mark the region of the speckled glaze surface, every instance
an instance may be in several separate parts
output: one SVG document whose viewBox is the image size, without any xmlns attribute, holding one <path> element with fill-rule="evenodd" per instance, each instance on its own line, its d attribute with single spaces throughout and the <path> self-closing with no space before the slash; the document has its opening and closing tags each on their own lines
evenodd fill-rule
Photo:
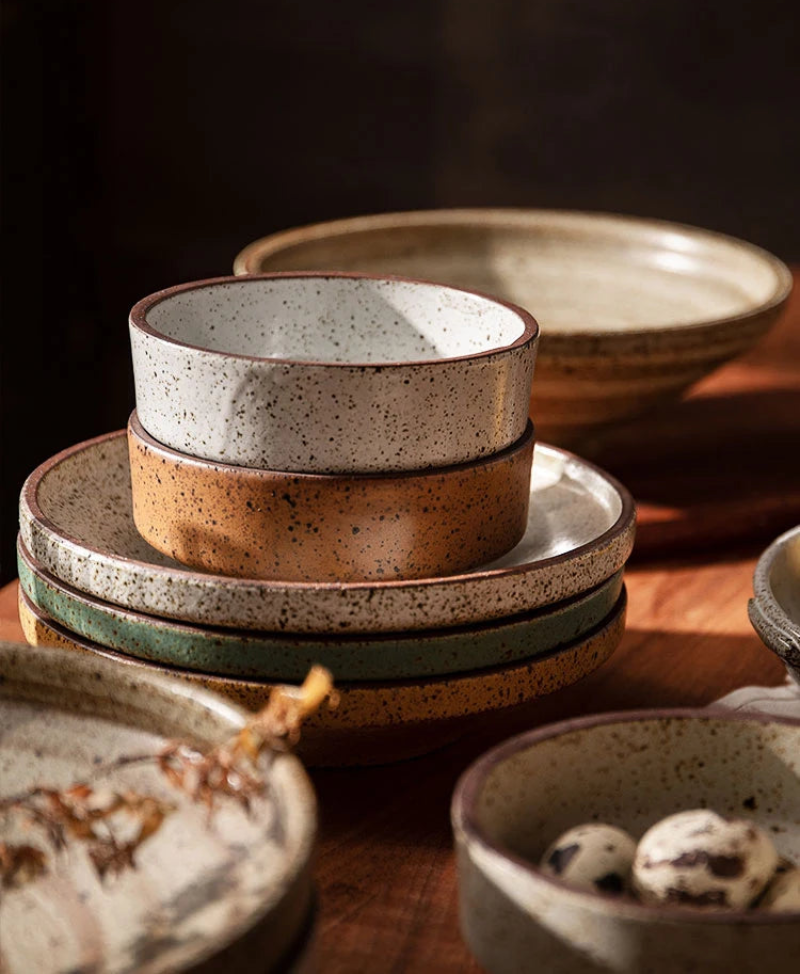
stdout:
<svg viewBox="0 0 800 974">
<path fill-rule="evenodd" d="M 751 819 L 767 830 L 780 853 L 800 863 L 800 722 L 776 722 L 758 716 L 696 710 L 610 714 L 564 722 L 513 738 L 479 759 L 462 777 L 453 796 L 452 817 L 457 850 L 462 933 L 479 962 L 492 974 L 528 969 L 531 956 L 547 974 L 587 974 L 605 971 L 629 974 L 683 974 L 688 971 L 735 971 L 739 974 L 787 971 L 787 958 L 800 956 L 800 915 L 651 906 L 611 896 L 579 891 L 540 871 L 535 865 L 551 841 L 568 828 L 587 821 L 600 821 L 624 828 L 638 840 L 651 824 L 673 812 L 706 806 L 724 815 Z"/>
<path fill-rule="evenodd" d="M 622 590 L 622 571 L 590 592 L 553 607 L 488 626 L 375 637 L 320 638 L 230 630 L 178 623 L 123 609 L 82 594 L 56 579 L 33 560 L 20 544 L 17 549 L 20 585 L 31 601 L 55 622 L 97 644 L 139 658 L 188 669 L 249 678 L 301 681 L 315 662 L 329 669 L 337 681 L 388 680 L 437 676 L 502 665 L 544 654 L 594 629 L 610 614 Z"/>
<path fill-rule="evenodd" d="M 187 456 L 158 443 L 144 431 L 134 411 L 128 425 L 134 522 L 142 537 L 161 552 L 188 566 L 233 576 L 287 581 L 340 582 L 417 578 L 460 572 L 504 555 L 520 541 L 527 527 L 534 434 L 530 422 L 521 440 L 500 453 L 454 467 L 379 475 L 285 473 L 218 464 Z"/>
<path fill-rule="evenodd" d="M 790 675 L 800 684 L 800 525 L 786 532 L 774 541 L 764 552 L 758 561 L 754 575 L 754 598 L 749 601 L 748 610 L 751 623 L 765 644 L 783 660 Z"/>
<path fill-rule="evenodd" d="M 323 223 L 275 234 L 249 245 L 235 260 L 236 273 L 324 268 L 414 275 L 498 295 L 534 311 L 542 331 L 531 409 L 540 437 L 565 445 L 579 441 L 590 430 L 632 416 L 677 395 L 717 366 L 750 347 L 775 322 L 791 291 L 791 274 L 779 259 L 743 241 L 696 228 L 653 220 L 594 213 L 536 210 L 466 209 L 383 214 Z"/>
<path fill-rule="evenodd" d="M 303 472 L 382 472 L 454 465 L 502 451 L 520 438 L 525 429 L 539 327 L 526 311 L 484 295 L 425 282 L 354 275 L 281 274 L 245 279 L 230 277 L 181 285 L 144 298 L 131 310 L 130 325 L 137 407 L 144 428 L 160 442 L 187 454 L 216 462 L 273 470 Z"/>
<path fill-rule="evenodd" d="M 485 622 L 537 609 L 586 591 L 621 569 L 631 552 L 635 529 L 635 508 L 628 490 L 594 466 L 553 447 L 539 445 L 534 452 L 528 530 L 519 545 L 497 562 L 463 575 L 406 582 L 319 584 L 234 579 L 189 570 L 156 551 L 140 537 L 133 522 L 127 444 L 124 432 L 117 432 L 71 447 L 41 465 L 26 481 L 20 499 L 20 532 L 26 549 L 51 573 L 79 590 L 110 602 L 155 615 L 206 624 L 275 632 L 366 633 L 432 629 Z"/>
<path fill-rule="evenodd" d="M 298 752 L 309 764 L 328 765 L 383 763 L 431 751 L 460 735 L 468 725 L 467 720 L 523 704 L 572 684 L 602 664 L 614 652 L 624 633 L 626 598 L 625 589 L 608 617 L 595 630 L 551 653 L 505 666 L 435 679 L 364 683 L 336 683 L 340 701 L 335 709 L 322 708 L 303 723 L 303 736 Z M 192 684 L 206 688 L 249 709 L 259 709 L 270 692 L 270 683 L 209 675 L 140 661 L 105 649 L 66 630 L 48 618 L 20 592 L 20 618 L 27 640 L 33 645 L 58 646 L 109 657 L 133 671 L 167 672 Z"/>
<path fill-rule="evenodd" d="M 18 889 L 4 889 L 0 904 L 0 954 L 7 974 L 95 971 L 152 974 L 177 971 L 252 971 L 252 957 L 257 954 L 265 970 L 277 970 L 302 936 L 312 907 L 310 863 L 316 829 L 315 799 L 308 779 L 296 757 L 280 753 L 269 762 L 270 800 L 254 800 L 249 816 L 236 804 L 221 803 L 210 827 L 206 810 L 170 787 L 152 765 L 137 765 L 108 772 L 97 780 L 108 787 L 129 788 L 167 800 L 178 808 L 137 852 L 135 869 L 102 884 L 79 852 L 54 854 L 49 873 Z M 169 737 L 207 746 L 223 741 L 241 729 L 246 714 L 225 700 L 157 672 L 133 671 L 101 657 L 2 643 L 0 651 L 0 798 L 40 785 L 64 788 L 97 775 L 100 767 L 125 756 L 157 753 Z M 0 840 L 36 843 L 36 831 L 4 818 Z"/>
</svg>

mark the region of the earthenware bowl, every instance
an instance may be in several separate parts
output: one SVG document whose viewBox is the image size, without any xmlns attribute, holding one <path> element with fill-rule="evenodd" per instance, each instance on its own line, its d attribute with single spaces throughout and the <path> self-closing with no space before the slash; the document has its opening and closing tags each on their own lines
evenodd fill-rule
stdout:
<svg viewBox="0 0 800 974">
<path fill-rule="evenodd" d="M 193 746 L 210 747 L 228 740 L 244 726 L 246 714 L 228 701 L 156 671 L 134 670 L 102 657 L 2 643 L 0 651 L 0 798 L 9 798 L 33 787 L 65 788 L 83 781 L 100 790 L 133 791 L 160 799 L 175 807 L 156 833 L 137 849 L 132 868 L 101 883 L 71 835 L 66 851 L 53 851 L 35 824 L 23 826 L 12 813 L 0 816 L 0 840 L 37 846 L 52 860 L 45 874 L 18 888 L 4 888 L 0 902 L 0 954 L 7 974 L 44 974 L 91 969 L 106 972 L 168 972 L 190 970 L 252 971 L 252 956 L 259 957 L 259 970 L 282 970 L 287 953 L 297 954 L 298 940 L 308 940 L 307 920 L 313 907 L 310 861 L 317 827 L 313 790 L 299 761 L 289 753 L 275 753 L 261 764 L 269 783 L 268 797 L 253 799 L 249 814 L 233 800 L 218 797 L 214 815 L 167 782 L 154 762 L 117 766 L 123 759 L 158 754 L 169 740 L 183 740 Z"/>
<path fill-rule="evenodd" d="M 81 593 L 57 579 L 34 560 L 20 543 L 17 548 L 20 585 L 31 601 L 57 623 L 102 646 L 139 658 L 194 670 L 239 677 L 301 681 L 315 662 L 330 670 L 337 682 L 426 678 L 508 664 L 547 653 L 591 631 L 607 617 L 618 600 L 622 587 L 622 571 L 587 593 L 545 609 L 484 626 L 381 636 L 316 637 L 229 630 L 179 623 L 121 608 Z"/>
<path fill-rule="evenodd" d="M 749 601 L 748 611 L 751 623 L 765 644 L 783 660 L 789 673 L 796 681 L 800 682 L 800 525 L 783 534 L 766 549 L 758 561 L 754 576 L 754 598 Z"/>
<path fill-rule="evenodd" d="M 534 311 L 542 331 L 531 409 L 540 436 L 564 446 L 579 442 L 588 432 L 637 414 L 680 393 L 722 363 L 750 347 L 775 322 L 791 291 L 791 276 L 785 265 L 768 253 L 745 242 L 700 229 L 655 220 L 591 213 L 530 210 L 467 209 L 387 214 L 334 221 L 275 234 L 249 245 L 235 260 L 237 274 L 300 269 L 352 270 L 406 274 L 495 294 Z"/>
<path fill-rule="evenodd" d="M 274 470 L 311 473 L 399 471 L 460 464 L 502 451 L 524 435 L 538 334 L 537 324 L 526 311 L 480 294 L 424 282 L 353 275 L 306 274 L 224 278 L 181 285 L 144 298 L 131 310 L 130 325 L 137 407 L 144 428 L 158 441 L 190 455 L 217 462 Z"/>
<path fill-rule="evenodd" d="M 417 680 L 335 684 L 339 699 L 335 710 L 324 707 L 305 721 L 298 753 L 310 765 L 353 765 L 385 763 L 426 753 L 454 740 L 477 723 L 485 723 L 492 714 L 527 703 L 572 684 L 600 666 L 614 652 L 624 633 L 626 598 L 625 589 L 609 615 L 594 630 L 550 653 L 507 665 L 445 677 Z M 251 710 L 262 707 L 273 687 L 269 682 L 222 677 L 145 662 L 104 649 L 54 623 L 20 591 L 20 618 L 27 641 L 35 645 L 54 646 L 112 658 L 131 672 L 164 672 L 212 691 Z"/>
<path fill-rule="evenodd" d="M 595 820 L 620 826 L 637 838 L 661 817 L 683 810 L 707 806 L 724 815 L 749 818 L 768 830 L 779 852 L 800 864 L 800 722 L 773 722 L 766 718 L 700 710 L 613 713 L 563 722 L 515 737 L 480 758 L 462 777 L 453 796 L 452 819 L 457 849 L 461 928 L 471 950 L 490 974 L 528 970 L 534 957 L 537 969 L 558 974 L 712 971 L 735 971 L 739 974 L 786 971 L 787 958 L 800 956 L 800 914 L 710 910 L 678 906 L 645 906 L 631 899 L 580 891 L 540 871 L 537 866 L 547 846 L 568 828 Z"/>
<path fill-rule="evenodd" d="M 189 570 L 156 551 L 141 538 L 133 524 L 129 464 L 125 432 L 115 432 L 72 447 L 42 464 L 26 481 L 20 499 L 20 530 L 25 547 L 44 568 L 81 592 L 152 615 L 206 624 L 274 632 L 369 633 L 443 628 L 480 623 L 534 610 L 587 591 L 621 569 L 631 552 L 635 529 L 635 508 L 629 492 L 610 476 L 576 457 L 550 446 L 537 446 L 532 473 L 528 529 L 519 546 L 496 562 L 461 575 L 412 581 L 373 583 L 296 583 L 232 578 Z"/>
<path fill-rule="evenodd" d="M 504 451 L 453 467 L 387 474 L 298 474 L 224 465 L 188 456 L 161 444 L 146 433 L 134 411 L 128 425 L 134 522 L 141 536 L 156 549 L 186 565 L 226 575 L 287 581 L 344 582 L 417 578 L 457 573 L 504 555 L 520 541 L 527 527 L 534 434 L 530 422 L 522 438 Z"/>
</svg>

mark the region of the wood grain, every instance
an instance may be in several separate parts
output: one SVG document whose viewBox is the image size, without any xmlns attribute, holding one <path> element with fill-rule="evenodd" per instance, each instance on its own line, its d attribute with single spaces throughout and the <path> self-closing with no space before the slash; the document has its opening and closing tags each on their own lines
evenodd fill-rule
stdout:
<svg viewBox="0 0 800 974">
<path fill-rule="evenodd" d="M 749 625 L 746 612 L 755 561 L 766 540 L 799 520 L 797 464 L 786 445 L 796 451 L 800 421 L 800 299 L 797 295 L 781 324 L 753 354 L 710 377 L 676 411 L 682 426 L 660 420 L 668 438 L 660 454 L 646 438 L 642 443 L 639 466 L 631 445 L 629 487 L 647 483 L 638 555 L 627 574 L 629 597 L 628 629 L 619 650 L 606 665 L 578 685 L 496 721 L 487 718 L 485 727 L 438 753 L 399 765 L 311 773 L 320 799 L 321 833 L 316 873 L 320 897 L 319 948 L 321 970 L 335 974 L 368 971 L 461 974 L 478 971 L 458 933 L 456 881 L 449 823 L 449 797 L 461 771 L 488 746 L 531 726 L 584 713 L 657 706 L 705 705 L 742 684 L 780 684 L 785 672 L 776 658 L 763 646 Z M 0 591 L 0 636 L 22 638 L 16 619 L 15 584 Z M 674 469 L 658 466 L 669 456 L 676 458 Z M 741 430 L 754 440 L 745 447 Z M 670 556 L 652 560 L 659 551 Z M 725 462 L 725 449 L 735 453 Z"/>
</svg>

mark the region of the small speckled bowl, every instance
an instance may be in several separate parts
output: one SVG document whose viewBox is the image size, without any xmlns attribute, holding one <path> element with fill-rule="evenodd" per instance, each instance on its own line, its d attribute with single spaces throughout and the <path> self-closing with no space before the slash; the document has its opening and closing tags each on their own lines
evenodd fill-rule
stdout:
<svg viewBox="0 0 800 974">
<path fill-rule="evenodd" d="M 305 721 L 298 753 L 308 764 L 333 766 L 384 763 L 426 753 L 454 740 L 495 712 L 521 705 L 571 685 L 601 665 L 616 649 L 625 630 L 626 594 L 624 589 L 611 613 L 595 629 L 552 653 L 502 666 L 432 679 L 335 684 L 340 699 L 335 710 L 324 707 Z M 29 644 L 75 649 L 113 659 L 131 671 L 168 673 L 197 686 L 201 686 L 252 710 L 261 708 L 273 686 L 268 682 L 222 677 L 145 662 L 107 650 L 54 623 L 19 590 L 20 620 Z"/>
<path fill-rule="evenodd" d="M 662 221 L 604 214 L 539 210 L 461 209 L 373 215 L 324 223 L 278 233 L 247 246 L 234 261 L 237 274 L 316 269 L 406 274 L 494 294 L 534 310 L 542 330 L 531 409 L 540 437 L 561 445 L 575 445 L 595 429 L 636 415 L 679 394 L 722 363 L 746 350 L 774 324 L 792 289 L 790 270 L 774 256 L 748 243 L 705 230 Z"/>
<path fill-rule="evenodd" d="M 255 797 L 246 813 L 237 803 L 220 797 L 212 820 L 208 808 L 169 786 L 154 762 L 115 766 L 127 759 L 156 754 L 171 740 L 209 749 L 240 732 L 249 716 L 230 702 L 162 672 L 130 669 L 98 656 L 0 642 L 0 801 L 35 787 L 65 788 L 86 781 L 103 790 L 133 791 L 168 802 L 175 809 L 136 852 L 134 868 L 100 882 L 72 835 L 64 851 L 54 851 L 39 825 L 8 814 L 0 815 L 0 841 L 40 847 L 51 861 L 45 874 L 18 888 L 3 888 L 0 904 L 0 953 L 4 974 L 66 974 L 79 971 L 151 974 L 218 970 L 236 974 L 253 971 L 253 956 L 259 957 L 259 971 L 281 971 L 304 950 L 313 903 L 312 857 L 317 825 L 314 791 L 298 759 L 289 753 L 272 752 L 258 763 L 269 785 L 268 797 Z"/>
<path fill-rule="evenodd" d="M 248 678 L 301 681 L 315 662 L 329 669 L 337 682 L 426 678 L 509 664 L 549 652 L 591 631 L 607 617 L 618 600 L 622 587 L 622 571 L 591 591 L 542 610 L 479 627 L 368 636 L 319 637 L 240 631 L 189 625 L 123 609 L 81 593 L 53 577 L 18 542 L 18 568 L 21 588 L 32 602 L 58 624 L 98 644 L 143 659 L 194 670 Z"/>
<path fill-rule="evenodd" d="M 525 430 L 538 334 L 537 324 L 526 311 L 484 295 L 425 282 L 354 275 L 304 273 L 217 279 L 176 286 L 145 298 L 131 310 L 130 325 L 137 407 L 143 427 L 158 441 L 183 453 L 216 462 L 273 470 L 311 473 L 396 471 L 451 466 L 500 452 L 519 440 Z"/>
<path fill-rule="evenodd" d="M 534 433 L 530 422 L 522 438 L 503 452 L 452 467 L 391 474 L 298 474 L 224 465 L 184 455 L 155 441 L 143 429 L 134 410 L 128 426 L 134 522 L 142 537 L 158 550 L 184 564 L 232 576 L 290 581 L 331 582 L 404 579 L 456 573 L 506 554 L 523 537 L 527 526 Z"/>
<path fill-rule="evenodd" d="M 125 431 L 118 431 L 75 445 L 46 461 L 27 478 L 20 496 L 20 534 L 27 551 L 52 574 L 80 591 L 109 602 L 154 615 L 204 624 L 263 631 L 305 633 L 371 633 L 443 628 L 480 623 L 538 609 L 589 590 L 622 568 L 631 553 L 635 531 L 635 507 L 630 493 L 607 473 L 564 451 L 540 444 L 536 447 L 531 478 L 528 528 L 522 541 L 503 558 L 466 574 L 405 581 L 347 583 L 313 583 L 234 578 L 187 569 L 154 549 L 142 539 L 133 522 L 129 458 Z"/>
<path fill-rule="evenodd" d="M 782 659 L 794 680 L 800 683 L 800 526 L 788 531 L 775 540 L 764 552 L 758 561 L 754 575 L 754 598 L 750 600 L 748 607 L 751 623 L 765 644 Z"/>
<path fill-rule="evenodd" d="M 675 710 L 610 714 L 563 722 L 515 737 L 484 755 L 463 774 L 454 795 L 451 813 L 457 849 L 461 928 L 469 947 L 489 974 L 515 974 L 530 967 L 530 957 L 547 974 L 624 974 L 732 971 L 742 974 L 785 973 L 787 958 L 800 956 L 800 914 L 643 905 L 632 899 L 580 891 L 537 869 L 547 845 L 569 828 L 593 820 L 621 827 L 638 839 L 657 820 L 678 811 L 706 806 L 724 815 L 753 819 L 770 833 L 779 853 L 800 864 L 800 721 L 786 722 L 709 710 Z"/>
</svg>

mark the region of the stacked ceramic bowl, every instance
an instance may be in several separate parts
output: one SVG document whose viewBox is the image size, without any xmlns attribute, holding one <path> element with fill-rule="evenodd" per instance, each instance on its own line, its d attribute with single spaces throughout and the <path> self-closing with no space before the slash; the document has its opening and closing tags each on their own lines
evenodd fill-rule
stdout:
<svg viewBox="0 0 800 974">
<path fill-rule="evenodd" d="M 22 488 L 19 556 L 21 616 L 29 641 L 105 656 L 144 673 L 167 671 L 253 707 L 261 706 L 274 684 L 299 681 L 314 662 L 332 670 L 339 693 L 338 707 L 317 713 L 305 727 L 304 755 L 311 762 L 344 764 L 391 760 L 430 749 L 458 735 L 475 716 L 521 704 L 570 684 L 604 662 L 622 638 L 625 604 L 622 570 L 633 544 L 634 506 L 627 491 L 602 471 L 557 448 L 535 444 L 528 409 L 538 330 L 532 316 L 513 305 L 459 288 L 396 278 L 308 272 L 219 279 L 174 287 L 137 303 L 130 320 L 137 402 L 127 430 L 77 445 L 41 465 Z"/>
</svg>

